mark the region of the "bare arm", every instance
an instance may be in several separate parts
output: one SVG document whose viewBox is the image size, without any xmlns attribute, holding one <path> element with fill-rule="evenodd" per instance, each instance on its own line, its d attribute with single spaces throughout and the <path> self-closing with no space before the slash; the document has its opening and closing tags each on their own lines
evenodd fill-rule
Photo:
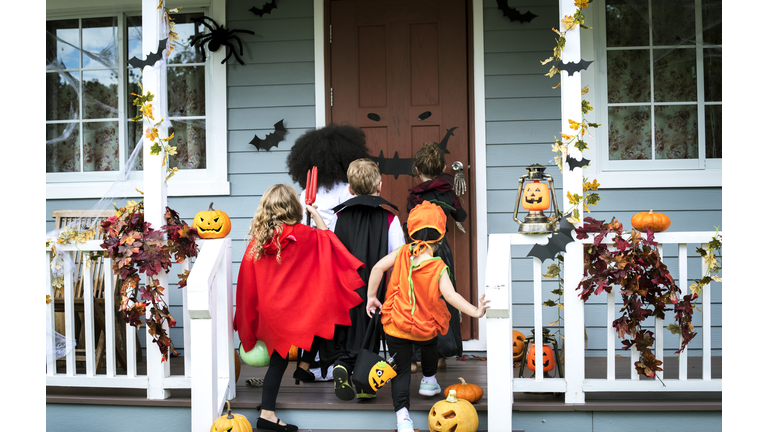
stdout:
<svg viewBox="0 0 768 432">
<path fill-rule="evenodd" d="M 480 297 L 478 303 L 480 304 L 476 307 L 467 301 L 459 294 L 455 290 L 451 282 L 447 272 L 443 272 L 439 281 L 439 288 L 441 293 L 446 301 L 464 314 L 477 318 L 483 317 L 488 306 L 489 301 L 485 300 L 485 293 Z"/>
<path fill-rule="evenodd" d="M 328 228 L 321 216 L 317 210 L 317 205 L 311 205 L 306 207 L 307 210 L 311 215 L 318 229 L 327 230 Z"/>
<path fill-rule="evenodd" d="M 383 306 L 376 296 L 378 288 L 384 273 L 394 266 L 399 248 L 387 255 L 375 264 L 370 273 L 368 286 L 366 311 L 369 317 L 371 317 L 377 308 Z"/>
</svg>

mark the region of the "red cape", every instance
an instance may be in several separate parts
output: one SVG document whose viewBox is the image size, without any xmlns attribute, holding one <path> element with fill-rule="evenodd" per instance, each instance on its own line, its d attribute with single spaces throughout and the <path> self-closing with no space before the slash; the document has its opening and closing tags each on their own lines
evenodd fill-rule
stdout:
<svg viewBox="0 0 768 432">
<path fill-rule="evenodd" d="M 270 356 L 275 349 L 283 358 L 287 358 L 291 344 L 310 351 L 314 335 L 327 339 L 333 339 L 335 325 L 351 325 L 349 309 L 363 301 L 354 290 L 365 285 L 356 270 L 364 264 L 348 252 L 333 232 L 298 225 L 285 225 L 280 240 L 281 248 L 281 263 L 277 262 L 273 246 L 257 260 L 249 253 L 250 243 L 247 248 L 241 264 L 236 287 L 236 309 L 234 325 L 245 350 L 250 351 L 259 339 L 265 342 Z"/>
</svg>

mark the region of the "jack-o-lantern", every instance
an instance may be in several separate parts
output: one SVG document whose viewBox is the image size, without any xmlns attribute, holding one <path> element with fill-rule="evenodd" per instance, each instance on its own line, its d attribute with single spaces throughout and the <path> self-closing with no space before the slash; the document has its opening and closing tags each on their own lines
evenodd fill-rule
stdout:
<svg viewBox="0 0 768 432">
<path fill-rule="evenodd" d="M 521 332 L 517 331 L 513 331 L 513 361 L 520 361 L 523 355 L 525 343 L 525 336 Z"/>
<path fill-rule="evenodd" d="M 477 411 L 469 401 L 457 398 L 455 390 L 451 390 L 447 398 L 434 404 L 430 411 L 428 418 L 428 424 L 430 432 L 441 432 L 445 431 L 456 432 L 476 432 L 478 428 L 479 422 Z"/>
<path fill-rule="evenodd" d="M 549 188 L 546 184 L 541 183 L 537 180 L 534 180 L 526 185 L 523 192 L 523 200 L 522 207 L 530 211 L 542 211 L 547 210 L 550 206 L 550 195 Z"/>
<path fill-rule="evenodd" d="M 397 374 L 390 364 L 383 360 L 378 362 L 370 369 L 369 376 L 369 384 L 374 391 L 377 391 L 397 375 Z"/>
<path fill-rule="evenodd" d="M 227 413 L 216 419 L 212 425 L 210 431 L 213 432 L 252 432 L 253 428 L 245 416 L 238 414 L 232 414 L 229 401 L 226 401 L 227 407 Z"/>
<path fill-rule="evenodd" d="M 544 345 L 542 354 L 543 368 L 543 372 L 547 372 L 553 370 L 555 367 L 555 358 L 554 353 L 552 347 L 548 345 Z M 530 371 L 535 371 L 535 356 L 536 354 L 535 349 L 535 345 L 532 345 L 527 355 L 527 366 Z"/>
<path fill-rule="evenodd" d="M 213 209 L 213 203 L 211 203 L 207 211 L 201 211 L 196 214 L 193 222 L 192 227 L 196 229 L 201 238 L 205 239 L 222 238 L 226 237 L 231 232 L 231 223 L 230 219 L 226 213 L 222 211 Z"/>
</svg>

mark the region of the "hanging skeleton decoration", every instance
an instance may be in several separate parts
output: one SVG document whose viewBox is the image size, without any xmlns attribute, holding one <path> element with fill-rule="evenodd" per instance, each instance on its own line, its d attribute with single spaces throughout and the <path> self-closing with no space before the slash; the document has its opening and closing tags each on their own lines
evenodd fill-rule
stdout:
<svg viewBox="0 0 768 432">
<path fill-rule="evenodd" d="M 235 33 L 246 33 L 254 35 L 253 31 L 237 29 L 233 30 L 228 30 L 223 27 L 218 25 L 214 20 L 206 16 L 199 17 L 192 20 L 203 25 L 209 29 L 210 33 L 200 35 L 193 37 L 190 41 L 190 45 L 196 45 L 205 61 L 205 54 L 203 45 L 208 44 L 208 48 L 211 52 L 215 52 L 219 50 L 221 46 L 227 46 L 227 53 L 225 59 L 220 63 L 224 64 L 232 54 L 242 66 L 244 63 L 238 55 L 233 44 L 230 40 L 237 42 L 239 49 L 239 54 L 243 56 L 243 48 L 242 43 Z M 210 21 L 214 27 L 205 22 L 204 20 Z"/>
</svg>

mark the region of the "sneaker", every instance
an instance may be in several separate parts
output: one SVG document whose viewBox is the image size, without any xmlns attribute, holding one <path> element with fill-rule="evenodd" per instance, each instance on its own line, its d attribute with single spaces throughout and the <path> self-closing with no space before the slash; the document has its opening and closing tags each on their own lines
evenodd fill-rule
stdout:
<svg viewBox="0 0 768 432">
<path fill-rule="evenodd" d="M 356 394 L 356 398 L 359 400 L 366 400 L 376 398 L 377 395 L 375 393 L 373 394 L 369 394 L 361 391 Z"/>
<path fill-rule="evenodd" d="M 334 391 L 336 396 L 341 400 L 348 401 L 355 398 L 355 391 L 349 383 L 349 375 L 347 369 L 341 365 L 336 365 L 333 370 Z"/>
<path fill-rule="evenodd" d="M 420 383 L 419 394 L 425 396 L 433 396 L 438 394 L 441 392 L 441 388 L 437 382 L 431 383 L 426 382 L 423 379 Z"/>
<path fill-rule="evenodd" d="M 397 432 L 414 432 L 414 426 L 412 421 L 410 420 L 404 420 L 400 422 L 399 422 L 397 426 Z"/>
</svg>

